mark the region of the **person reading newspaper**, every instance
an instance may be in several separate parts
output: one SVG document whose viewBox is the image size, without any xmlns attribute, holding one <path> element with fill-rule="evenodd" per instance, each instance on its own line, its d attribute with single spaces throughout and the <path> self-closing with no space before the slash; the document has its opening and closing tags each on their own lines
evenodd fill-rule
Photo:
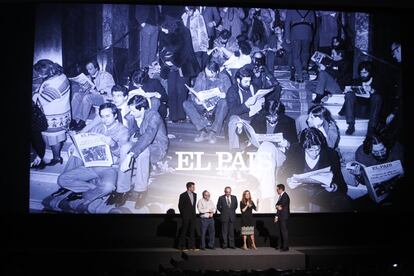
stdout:
<svg viewBox="0 0 414 276">
<path fill-rule="evenodd" d="M 346 55 L 345 47 L 343 42 L 341 39 L 338 45 L 332 45 L 331 55 L 329 56 L 323 53 L 315 52 L 311 59 L 318 65 L 319 71 L 315 90 L 316 96 L 313 103 L 318 104 L 325 101 L 333 94 L 341 94 L 345 90 L 345 86 L 352 80 L 351 71 L 351 63 Z"/>
<path fill-rule="evenodd" d="M 88 205 L 94 200 L 105 196 L 111 193 L 115 188 L 117 177 L 117 169 L 113 166 L 118 163 L 120 156 L 120 149 L 128 140 L 128 129 L 118 121 L 118 111 L 116 106 L 111 103 L 106 103 L 99 106 L 99 114 L 101 118 L 101 123 L 97 125 L 86 133 L 78 134 L 74 139 L 77 149 L 70 157 L 64 171 L 57 179 L 57 183 L 61 188 L 56 194 L 56 196 L 67 192 L 69 190 L 73 192 L 64 200 L 61 202 L 60 207 L 65 210 L 79 212 L 87 212 Z"/>
<path fill-rule="evenodd" d="M 351 161 L 346 164 L 346 168 L 349 173 L 354 176 L 357 184 L 363 184 L 367 186 L 370 197 L 375 201 L 378 202 L 385 200 L 395 188 L 397 181 L 404 173 L 403 165 L 404 165 L 403 147 L 400 143 L 388 141 L 379 135 L 374 133 L 366 142 L 369 145 L 361 145 L 357 150 L 355 154 L 355 161 Z"/>
<path fill-rule="evenodd" d="M 219 72 L 219 66 L 215 61 L 210 61 L 202 72 L 199 73 L 195 81 L 193 88 L 187 86 L 190 92 L 190 96 L 183 104 L 185 112 L 200 134 L 193 140 L 196 142 L 202 142 L 206 140 L 213 144 L 216 142 L 216 135 L 221 131 L 224 120 L 227 116 L 228 110 L 226 99 L 226 94 L 231 84 L 230 78 L 223 72 Z M 209 116 L 213 115 L 214 118 L 210 125 Z"/>
<path fill-rule="evenodd" d="M 368 61 L 363 61 L 358 66 L 358 70 L 359 78 L 351 82 L 351 87 L 344 90 L 345 96 L 345 100 L 344 105 L 339 113 L 341 115 L 345 115 L 348 126 L 346 133 L 348 135 L 352 135 L 355 131 L 355 117 L 369 118 L 367 133 L 367 136 L 370 136 L 378 126 L 383 105 L 383 100 L 384 86 L 382 82 L 380 74 L 374 74 L 374 68 L 372 63 Z M 352 89 L 352 86 L 360 87 L 364 93 L 360 93 L 361 89 Z M 369 97 L 360 97 L 364 94 L 369 95 Z"/>
<path fill-rule="evenodd" d="M 84 74 L 74 78 L 70 79 L 75 82 L 80 81 L 81 85 L 80 91 L 72 96 L 71 106 L 72 110 L 72 120 L 70 124 L 70 130 L 81 131 L 86 125 L 86 120 L 88 119 L 92 106 L 99 106 L 111 98 L 111 90 L 115 83 L 111 74 L 103 70 L 100 70 L 99 66 L 96 60 L 92 60 L 86 64 L 86 69 L 88 73 L 87 77 L 89 81 L 85 79 Z"/>
<path fill-rule="evenodd" d="M 127 143 L 122 146 L 120 150 L 120 165 L 118 171 L 118 177 L 115 191 L 111 195 L 108 199 L 107 204 L 110 205 L 114 204 L 117 207 L 124 205 L 132 190 L 138 194 L 137 200 L 134 207 L 139 209 L 148 189 L 150 172 L 150 164 L 155 164 L 163 159 L 167 153 L 169 143 L 165 123 L 158 112 L 149 108 L 149 104 L 148 99 L 140 95 L 134 95 L 128 102 L 128 104 L 132 117 L 128 119 L 133 121 L 129 123 L 133 128 L 132 135 Z"/>
<path fill-rule="evenodd" d="M 252 145 L 245 150 L 256 152 L 254 159 L 253 164 L 250 164 L 250 173 L 258 180 L 260 193 L 259 197 L 262 203 L 262 210 L 265 212 L 271 212 L 275 204 L 274 200 L 276 197 L 274 186 L 276 182 L 277 173 L 277 169 L 281 167 L 286 159 L 286 155 L 291 145 L 297 143 L 297 136 L 295 128 L 295 120 L 284 114 L 285 110 L 284 105 L 279 101 L 271 101 L 266 103 L 264 108 L 259 113 L 252 117 L 251 125 L 247 124 L 243 125 Z"/>
<path fill-rule="evenodd" d="M 257 89 L 251 82 L 253 74 L 251 66 L 247 65 L 236 72 L 236 83 L 229 88 L 226 99 L 229 109 L 229 123 L 228 127 L 229 139 L 229 149 L 240 149 L 239 135 L 243 132 L 243 123 L 250 124 L 252 116 L 258 113 L 263 107 L 265 101 L 264 96 L 273 90 L 273 88 L 265 89 Z"/>
<path fill-rule="evenodd" d="M 150 77 L 150 68 L 145 68 L 143 69 L 139 69 L 133 72 L 131 79 L 131 82 L 129 86 L 129 99 L 136 95 L 141 95 L 145 97 L 150 100 L 150 108 L 154 110 L 159 112 L 163 119 L 167 117 L 168 96 L 166 92 L 159 79 L 155 79 Z"/>
<path fill-rule="evenodd" d="M 288 153 L 285 161 L 279 173 L 279 181 L 286 183 L 290 190 L 293 200 L 292 204 L 297 210 L 304 211 L 348 211 L 352 210 L 350 198 L 347 195 L 347 187 L 342 174 L 338 153 L 327 146 L 325 137 L 321 131 L 312 127 L 303 130 L 300 135 L 298 144 L 292 145 Z"/>
</svg>

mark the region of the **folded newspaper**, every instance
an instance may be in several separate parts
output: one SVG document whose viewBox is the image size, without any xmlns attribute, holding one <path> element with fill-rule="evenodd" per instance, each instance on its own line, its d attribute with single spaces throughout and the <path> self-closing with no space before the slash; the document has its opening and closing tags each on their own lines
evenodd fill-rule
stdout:
<svg viewBox="0 0 414 276">
<path fill-rule="evenodd" d="M 86 92 L 90 91 L 90 90 L 95 88 L 95 85 L 90 78 L 89 78 L 83 73 L 82 73 L 77 76 L 72 78 L 69 78 L 69 80 L 73 81 L 79 84 L 84 91 Z"/>
<path fill-rule="evenodd" d="M 295 181 L 300 183 L 309 184 L 320 184 L 329 185 L 332 183 L 333 175 L 330 165 L 328 167 L 321 169 L 301 174 L 294 174 L 292 178 Z"/>
<path fill-rule="evenodd" d="M 350 91 L 354 92 L 356 96 L 364 98 L 370 98 L 370 93 L 364 90 L 362 86 L 345 86 L 345 91 Z"/>
<path fill-rule="evenodd" d="M 332 63 L 333 59 L 328 55 L 324 53 L 317 51 L 315 51 L 311 58 L 311 60 L 318 64 L 321 64 L 325 66 L 330 66 Z"/>
<path fill-rule="evenodd" d="M 254 146 L 258 148 L 262 142 L 269 141 L 267 142 L 280 143 L 283 139 L 283 133 L 265 134 L 260 134 L 256 133 L 252 126 L 247 122 L 242 120 L 238 123 L 242 124 L 245 129 L 250 141 Z"/>
<path fill-rule="evenodd" d="M 214 88 L 197 92 L 192 88 L 187 85 L 185 85 L 191 93 L 195 95 L 198 100 L 204 107 L 207 111 L 211 111 L 215 107 L 217 103 L 221 98 L 220 96 L 221 92 L 219 88 Z"/>
<path fill-rule="evenodd" d="M 79 133 L 71 136 L 79 155 L 83 161 L 85 167 L 107 166 L 111 166 L 113 164 L 113 160 L 110 148 L 110 146 L 104 142 L 103 138 L 105 137 L 104 135 L 95 133 Z"/>
<path fill-rule="evenodd" d="M 274 89 L 274 87 L 266 89 L 260 89 L 251 97 L 255 98 L 255 103 L 251 106 L 249 108 L 249 117 L 251 117 L 259 112 L 263 107 L 265 100 L 264 96 L 273 91 Z"/>
</svg>

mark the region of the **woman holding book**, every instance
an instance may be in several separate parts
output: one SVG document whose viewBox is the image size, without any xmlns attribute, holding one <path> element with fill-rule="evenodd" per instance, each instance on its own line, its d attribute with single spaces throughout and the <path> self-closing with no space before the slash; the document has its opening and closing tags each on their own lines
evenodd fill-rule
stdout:
<svg viewBox="0 0 414 276">
<path fill-rule="evenodd" d="M 250 191 L 246 190 L 243 193 L 241 203 L 240 201 L 241 217 L 241 232 L 243 239 L 243 249 L 248 251 L 247 242 L 247 236 L 249 236 L 251 240 L 251 248 L 255 250 L 257 249 L 255 243 L 254 232 L 254 228 L 255 222 L 252 214 L 253 210 L 258 211 L 259 200 L 257 200 L 257 205 L 255 205 L 251 197 Z"/>
<path fill-rule="evenodd" d="M 351 211 L 350 199 L 347 195 L 347 187 L 342 174 L 338 153 L 333 149 L 327 146 L 326 138 L 320 130 L 313 127 L 304 129 L 301 133 L 298 144 L 292 145 L 284 163 L 279 173 L 279 181 L 286 183 L 289 188 L 292 200 L 292 209 L 296 209 L 300 211 Z M 325 173 L 318 175 L 324 180 L 318 183 L 314 181 L 306 183 L 298 182 L 299 174 L 312 172 L 316 172 L 323 169 L 328 170 L 330 173 Z"/>
</svg>

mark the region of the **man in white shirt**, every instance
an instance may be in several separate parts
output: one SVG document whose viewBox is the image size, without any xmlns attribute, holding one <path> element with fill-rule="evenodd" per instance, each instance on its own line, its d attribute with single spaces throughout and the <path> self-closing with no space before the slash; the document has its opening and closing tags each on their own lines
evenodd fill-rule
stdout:
<svg viewBox="0 0 414 276">
<path fill-rule="evenodd" d="M 213 216 L 216 211 L 216 207 L 212 200 L 210 200 L 210 193 L 206 190 L 202 192 L 203 198 L 200 199 L 197 204 L 197 208 L 200 214 L 201 224 L 201 250 L 205 250 L 206 246 L 205 245 L 205 237 L 208 230 L 209 236 L 208 248 L 213 250 L 215 249 L 214 245 L 215 237 L 215 225 Z"/>
</svg>

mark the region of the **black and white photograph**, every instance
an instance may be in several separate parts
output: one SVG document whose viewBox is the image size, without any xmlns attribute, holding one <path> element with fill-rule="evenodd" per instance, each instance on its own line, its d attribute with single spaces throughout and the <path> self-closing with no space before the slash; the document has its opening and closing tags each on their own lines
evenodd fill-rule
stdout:
<svg viewBox="0 0 414 276">
<path fill-rule="evenodd" d="M 198 191 L 208 190 L 215 202 L 226 186 L 230 186 L 234 194 L 240 195 L 247 190 L 252 198 L 261 200 L 258 213 L 273 213 L 277 199 L 276 183 L 284 183 L 291 198 L 290 211 L 294 213 L 321 213 L 378 210 L 386 206 L 392 207 L 398 200 L 400 183 L 405 174 L 404 145 L 401 134 L 403 124 L 401 92 L 401 73 L 402 49 L 398 21 L 387 20 L 397 31 L 383 31 L 375 22 L 381 21 L 381 15 L 363 12 L 242 7 L 121 4 L 36 4 L 36 20 L 34 37 L 29 205 L 31 213 L 103 213 L 165 214 L 172 209 L 177 213 L 178 197 L 185 182 L 196 180 Z M 96 146 L 81 150 L 73 138 L 81 134 L 97 135 Z"/>
</svg>

